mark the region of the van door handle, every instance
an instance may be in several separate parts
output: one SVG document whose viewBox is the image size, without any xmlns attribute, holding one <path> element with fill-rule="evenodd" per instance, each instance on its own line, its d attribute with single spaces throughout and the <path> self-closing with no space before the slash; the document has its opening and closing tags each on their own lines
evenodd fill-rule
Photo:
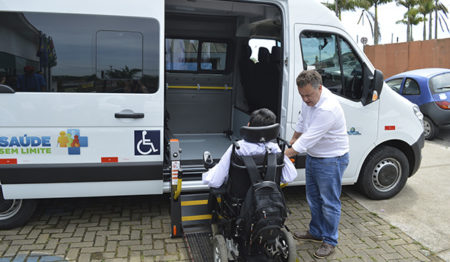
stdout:
<svg viewBox="0 0 450 262">
<path fill-rule="evenodd" d="M 134 118 L 132 119 L 144 118 L 144 113 L 115 113 L 115 118 Z"/>
</svg>

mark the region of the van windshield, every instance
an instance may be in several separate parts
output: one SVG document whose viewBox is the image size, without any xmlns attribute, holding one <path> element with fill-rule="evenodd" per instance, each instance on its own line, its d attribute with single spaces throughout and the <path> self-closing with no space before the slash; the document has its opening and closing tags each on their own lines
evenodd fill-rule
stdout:
<svg viewBox="0 0 450 262">
<path fill-rule="evenodd" d="M 446 73 L 438 75 L 430 79 L 430 90 L 434 93 L 436 94 L 437 93 L 449 92 L 450 90 L 450 72 L 448 73 Z"/>
</svg>

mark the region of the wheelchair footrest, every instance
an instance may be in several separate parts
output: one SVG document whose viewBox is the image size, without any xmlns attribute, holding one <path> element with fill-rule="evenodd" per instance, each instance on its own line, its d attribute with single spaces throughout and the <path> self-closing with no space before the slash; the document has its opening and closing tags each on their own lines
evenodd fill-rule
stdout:
<svg viewBox="0 0 450 262">
<path fill-rule="evenodd" d="M 185 237 L 185 241 L 187 245 L 189 253 L 191 257 L 192 261 L 196 262 L 209 261 L 213 261 L 213 253 L 211 241 L 211 232 L 193 232 L 187 233 L 186 231 L 184 235 Z"/>
</svg>

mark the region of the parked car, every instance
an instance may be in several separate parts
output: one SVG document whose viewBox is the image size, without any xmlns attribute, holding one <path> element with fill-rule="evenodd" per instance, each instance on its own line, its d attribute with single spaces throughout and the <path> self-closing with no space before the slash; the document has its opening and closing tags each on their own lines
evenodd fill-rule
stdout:
<svg viewBox="0 0 450 262">
<path fill-rule="evenodd" d="M 418 105 L 421 111 L 424 115 L 424 126 L 425 138 L 429 140 L 433 139 L 439 133 L 439 128 L 446 125 L 450 125 L 450 69 L 438 68 L 424 68 L 426 69 L 421 69 L 409 71 L 398 74 L 386 79 L 386 83 L 395 91 L 412 102 Z"/>
</svg>

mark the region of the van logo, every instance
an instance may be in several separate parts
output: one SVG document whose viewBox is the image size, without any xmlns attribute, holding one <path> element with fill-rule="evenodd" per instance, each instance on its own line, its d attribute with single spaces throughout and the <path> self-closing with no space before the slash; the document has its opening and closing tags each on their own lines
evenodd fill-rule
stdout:
<svg viewBox="0 0 450 262">
<path fill-rule="evenodd" d="M 360 132 L 356 130 L 357 129 L 353 127 L 351 128 L 350 129 L 347 133 L 349 134 L 347 135 L 361 135 L 361 134 Z"/>
<path fill-rule="evenodd" d="M 158 130 L 135 130 L 134 132 L 135 150 L 135 155 L 159 155 L 160 153 L 160 131 Z"/>
<path fill-rule="evenodd" d="M 60 131 L 57 140 L 57 146 L 61 148 L 68 148 L 68 154 L 71 155 L 80 155 L 81 153 L 81 147 L 88 147 L 88 137 L 86 136 L 80 136 L 80 130 L 78 129 L 67 129 L 67 132 L 64 131 Z"/>
</svg>

